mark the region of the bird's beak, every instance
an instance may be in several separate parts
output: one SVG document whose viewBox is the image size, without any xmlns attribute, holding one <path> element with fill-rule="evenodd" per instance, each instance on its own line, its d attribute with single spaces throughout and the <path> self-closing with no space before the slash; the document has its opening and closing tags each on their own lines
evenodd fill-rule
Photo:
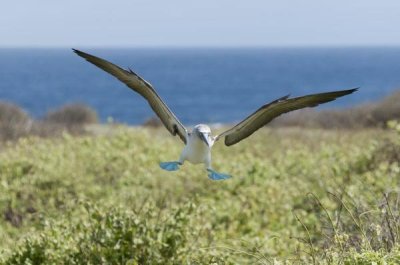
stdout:
<svg viewBox="0 0 400 265">
<path fill-rule="evenodd" d="M 210 147 L 212 143 L 211 142 L 210 138 L 206 135 L 205 134 L 200 132 L 199 135 L 200 139 L 204 142 L 206 143 L 206 145 Z"/>
</svg>

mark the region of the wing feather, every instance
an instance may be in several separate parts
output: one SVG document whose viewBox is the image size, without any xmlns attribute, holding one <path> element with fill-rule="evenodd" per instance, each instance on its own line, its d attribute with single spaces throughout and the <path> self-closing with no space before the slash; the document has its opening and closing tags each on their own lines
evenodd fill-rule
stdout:
<svg viewBox="0 0 400 265">
<path fill-rule="evenodd" d="M 98 57 L 91 55 L 75 49 L 73 49 L 74 52 L 88 61 L 93 64 L 112 75 L 124 83 L 131 89 L 144 97 L 165 126 L 172 135 L 178 135 L 182 141 L 186 144 L 186 138 L 187 130 L 163 101 L 153 88 L 152 85 L 130 69 L 126 70 L 121 68 L 118 66 Z"/>
<path fill-rule="evenodd" d="M 225 145 L 229 146 L 237 143 L 246 138 L 278 116 L 285 113 L 296 110 L 308 107 L 314 107 L 320 104 L 335 100 L 335 99 L 355 92 L 358 88 L 352 89 L 315 94 L 294 98 L 288 98 L 289 96 L 282 97 L 263 106 L 239 123 L 230 129 L 222 133 L 215 138 L 216 141 L 225 136 Z"/>
</svg>

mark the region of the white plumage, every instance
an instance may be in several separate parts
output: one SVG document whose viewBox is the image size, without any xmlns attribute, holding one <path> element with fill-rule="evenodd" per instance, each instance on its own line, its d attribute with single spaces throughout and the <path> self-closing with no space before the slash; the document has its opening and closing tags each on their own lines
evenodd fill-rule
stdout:
<svg viewBox="0 0 400 265">
<path fill-rule="evenodd" d="M 179 162 L 183 164 L 185 160 L 186 160 L 194 164 L 198 164 L 201 163 L 205 164 L 207 169 L 211 169 L 211 149 L 214 143 L 214 139 L 211 135 L 211 129 L 206 125 L 202 124 L 195 126 L 193 132 L 188 135 L 188 139 L 187 143 L 184 148 L 180 157 Z M 202 134 L 204 136 L 198 136 Z"/>
</svg>

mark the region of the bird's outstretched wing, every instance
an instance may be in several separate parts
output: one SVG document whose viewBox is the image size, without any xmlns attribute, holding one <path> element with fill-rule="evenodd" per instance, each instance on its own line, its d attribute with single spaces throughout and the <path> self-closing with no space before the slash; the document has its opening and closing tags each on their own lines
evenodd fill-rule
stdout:
<svg viewBox="0 0 400 265">
<path fill-rule="evenodd" d="M 323 93 L 315 94 L 294 98 L 289 98 L 289 95 L 283 97 L 264 105 L 242 121 L 230 129 L 215 137 L 215 142 L 225 136 L 225 145 L 230 146 L 237 143 L 246 138 L 278 116 L 285 113 L 296 110 L 308 107 L 314 107 L 320 104 L 335 100 L 335 99 L 352 93 L 358 89 L 358 88 L 353 89 Z"/>
<path fill-rule="evenodd" d="M 118 66 L 98 57 L 91 55 L 75 49 L 73 49 L 74 52 L 85 59 L 89 62 L 93 64 L 112 75 L 124 83 L 130 88 L 134 91 L 138 93 L 146 99 L 151 107 L 171 134 L 174 135 L 178 134 L 182 141 L 186 144 L 186 138 L 187 130 L 163 101 L 153 88 L 151 84 L 129 69 L 127 70 L 123 69 Z"/>
</svg>

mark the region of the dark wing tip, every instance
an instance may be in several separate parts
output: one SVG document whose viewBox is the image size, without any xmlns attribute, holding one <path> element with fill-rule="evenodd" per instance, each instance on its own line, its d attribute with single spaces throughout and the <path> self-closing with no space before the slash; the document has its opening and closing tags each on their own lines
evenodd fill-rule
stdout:
<svg viewBox="0 0 400 265">
<path fill-rule="evenodd" d="M 79 55 L 84 53 L 83 52 L 74 48 L 72 48 L 72 51 L 77 54 Z"/>
<path fill-rule="evenodd" d="M 86 59 L 91 58 L 89 57 L 94 57 L 92 56 L 91 55 L 76 49 L 72 48 L 73 52 L 80 56 L 81 57 L 85 58 Z"/>
<path fill-rule="evenodd" d="M 342 91 L 344 95 L 353 93 L 359 90 L 360 88 L 361 87 L 356 87 L 356 88 L 345 90 Z"/>
<path fill-rule="evenodd" d="M 310 97 L 311 100 L 313 98 L 306 106 L 302 106 L 302 108 L 307 107 L 315 107 L 321 104 L 336 100 L 336 99 L 353 93 L 359 89 L 360 88 L 355 88 L 351 89 L 343 90 L 329 92 L 317 94 L 310 95 L 302 97 L 297 98 L 295 99 L 300 99 Z"/>
<path fill-rule="evenodd" d="M 337 91 L 333 92 L 329 92 L 325 95 L 330 95 L 332 98 L 332 100 L 336 99 L 336 98 L 351 94 L 357 91 L 358 91 L 359 87 L 355 88 L 346 90 Z"/>
</svg>

